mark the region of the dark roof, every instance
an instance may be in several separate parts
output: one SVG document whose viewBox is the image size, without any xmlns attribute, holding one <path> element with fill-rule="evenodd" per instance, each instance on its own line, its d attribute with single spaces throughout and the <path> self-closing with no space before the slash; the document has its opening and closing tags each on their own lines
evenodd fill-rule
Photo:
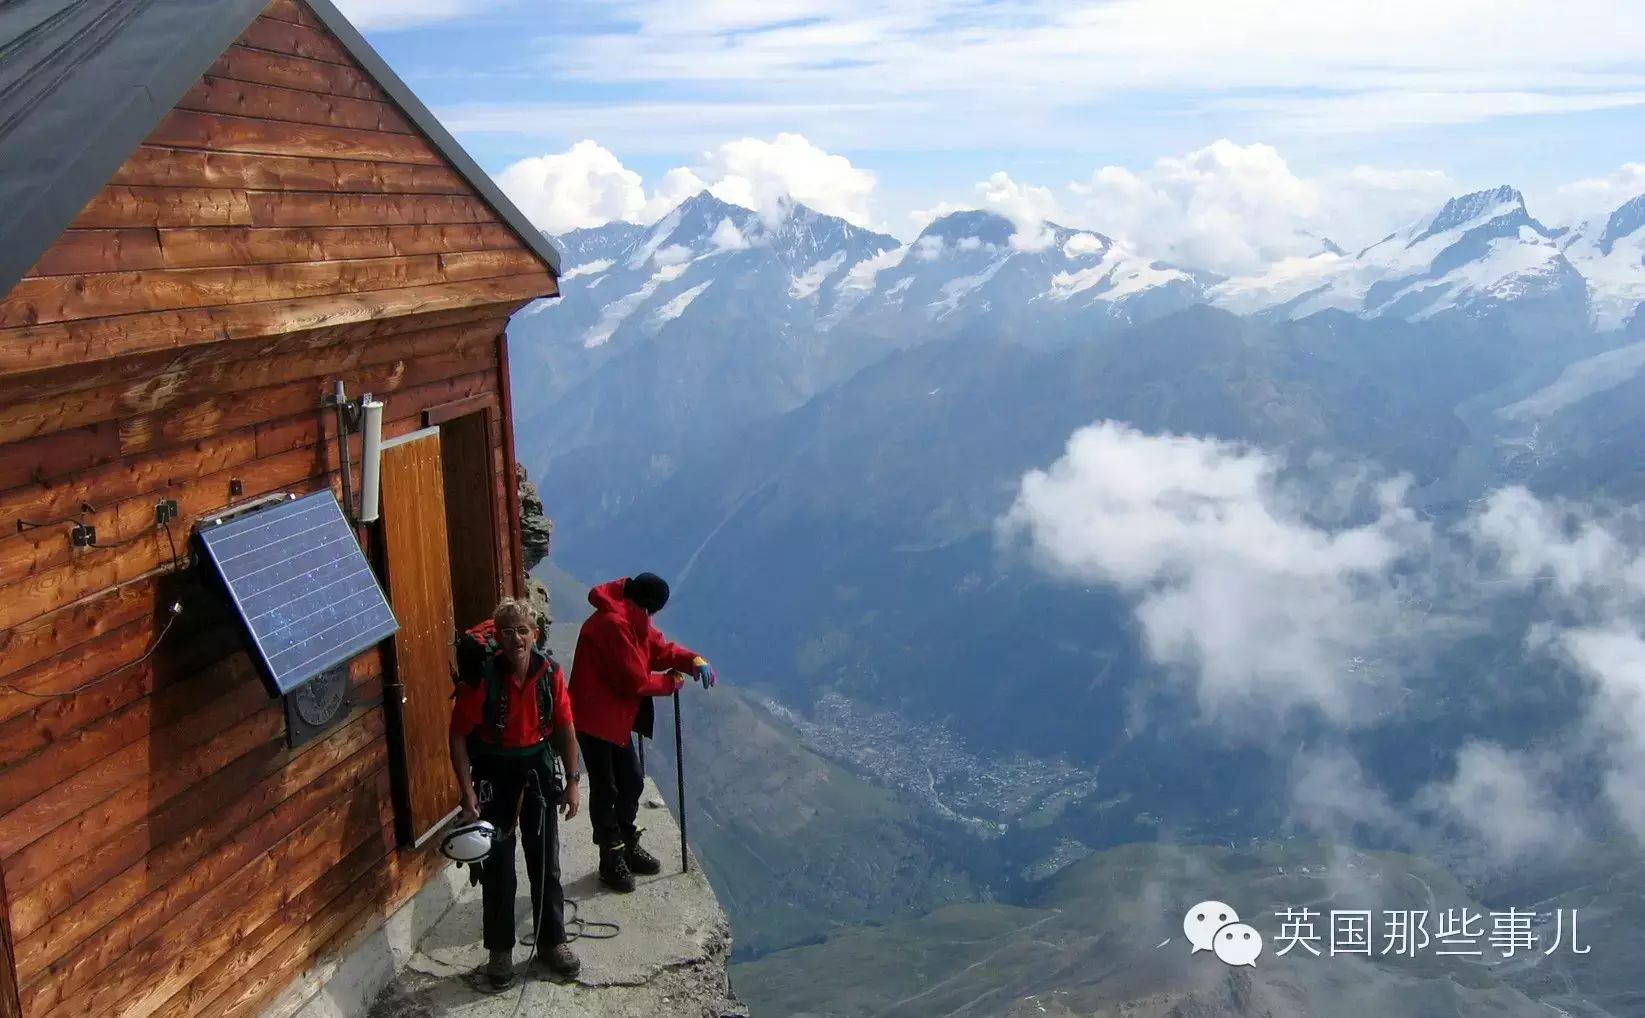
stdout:
<svg viewBox="0 0 1645 1018">
<path fill-rule="evenodd" d="M 10 291 L 174 106 L 263 10 L 268 0 L 0 0 L 0 297 Z M 305 0 L 316 16 L 530 249 L 559 274 L 561 261 L 555 249 L 469 156 L 329 0 Z"/>
</svg>

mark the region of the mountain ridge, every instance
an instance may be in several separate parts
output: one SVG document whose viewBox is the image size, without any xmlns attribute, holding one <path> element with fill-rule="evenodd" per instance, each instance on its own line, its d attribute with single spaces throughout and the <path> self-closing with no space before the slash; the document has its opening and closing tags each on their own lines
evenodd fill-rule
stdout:
<svg viewBox="0 0 1645 1018">
<path fill-rule="evenodd" d="M 1285 260 L 1255 274 L 1232 278 L 1130 252 L 1101 230 L 1067 227 L 1048 220 L 1031 227 L 1040 235 L 1023 243 L 1025 225 L 985 210 L 957 210 L 935 218 L 908 245 L 790 201 L 782 202 L 774 226 L 757 213 L 700 191 L 650 226 L 621 221 L 559 235 L 573 278 L 605 274 L 612 250 L 624 249 L 634 270 L 661 251 L 683 248 L 693 259 L 714 255 L 714 230 L 728 222 L 743 237 L 721 236 L 731 247 L 772 245 L 800 285 L 806 274 L 837 258 L 830 271 L 802 289 L 822 296 L 818 329 L 838 328 L 845 313 L 882 317 L 889 308 L 935 308 L 932 319 L 998 311 L 1001 298 L 1065 306 L 1076 293 L 1082 306 L 1101 302 L 1105 291 L 1117 290 L 1110 302 L 1168 286 L 1178 291 L 1169 311 L 1187 302 L 1215 303 L 1232 311 L 1298 318 L 1332 308 L 1372 317 L 1416 318 L 1446 312 L 1489 314 L 1507 301 L 1549 297 L 1594 306 L 1590 318 L 1601 329 L 1619 329 L 1645 298 L 1645 265 L 1637 258 L 1612 261 L 1620 242 L 1645 238 L 1645 194 L 1594 220 L 1551 229 L 1529 213 L 1521 191 L 1504 185 L 1451 197 L 1435 211 L 1351 254 L 1324 237 L 1318 253 Z M 774 242 L 801 222 L 810 227 L 811 257 L 802 264 Z M 846 309 L 830 298 L 854 270 L 862 298 Z M 1009 267 L 1027 278 L 1030 288 L 993 283 Z M 831 248 L 817 240 L 815 223 L 841 236 Z"/>
</svg>

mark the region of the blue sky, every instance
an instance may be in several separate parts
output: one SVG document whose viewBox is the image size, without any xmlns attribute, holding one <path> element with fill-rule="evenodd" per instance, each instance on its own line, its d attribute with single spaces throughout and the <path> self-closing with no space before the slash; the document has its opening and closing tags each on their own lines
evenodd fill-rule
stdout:
<svg viewBox="0 0 1645 1018">
<path fill-rule="evenodd" d="M 1373 239 L 1453 193 L 1507 182 L 1523 189 L 1533 214 L 1555 222 L 1613 207 L 1645 184 L 1645 21 L 1622 0 L 1393 0 L 1299 3 L 1292 0 L 1016 0 L 903 0 L 894 6 L 871 0 L 560 0 L 344 0 L 340 5 L 477 158 L 546 229 L 557 230 L 613 217 L 648 218 L 697 184 L 754 204 L 783 189 L 820 208 L 906 237 L 943 208 L 981 206 L 1120 233 L 1179 230 L 1220 217 L 1243 229 L 1339 234 L 1347 244 Z"/>
</svg>

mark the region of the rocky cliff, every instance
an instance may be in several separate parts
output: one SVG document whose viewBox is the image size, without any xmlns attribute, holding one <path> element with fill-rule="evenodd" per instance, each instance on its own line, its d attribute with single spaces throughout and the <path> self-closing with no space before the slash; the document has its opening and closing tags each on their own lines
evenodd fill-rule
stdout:
<svg viewBox="0 0 1645 1018">
<path fill-rule="evenodd" d="M 528 574 L 549 555 L 553 532 L 553 521 L 547 517 L 543 501 L 535 484 L 531 482 L 525 467 L 516 464 L 516 478 L 521 516 L 523 562 L 527 575 L 528 596 L 552 622 L 552 605 L 548 588 L 540 581 Z"/>
</svg>

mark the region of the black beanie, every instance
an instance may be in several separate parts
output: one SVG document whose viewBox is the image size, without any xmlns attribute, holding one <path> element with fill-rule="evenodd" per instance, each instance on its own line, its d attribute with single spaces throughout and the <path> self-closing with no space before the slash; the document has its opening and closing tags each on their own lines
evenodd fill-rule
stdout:
<svg viewBox="0 0 1645 1018">
<path fill-rule="evenodd" d="M 669 598 L 669 586 L 661 577 L 647 571 L 625 581 L 624 596 L 652 614 L 659 612 L 664 608 Z"/>
</svg>

